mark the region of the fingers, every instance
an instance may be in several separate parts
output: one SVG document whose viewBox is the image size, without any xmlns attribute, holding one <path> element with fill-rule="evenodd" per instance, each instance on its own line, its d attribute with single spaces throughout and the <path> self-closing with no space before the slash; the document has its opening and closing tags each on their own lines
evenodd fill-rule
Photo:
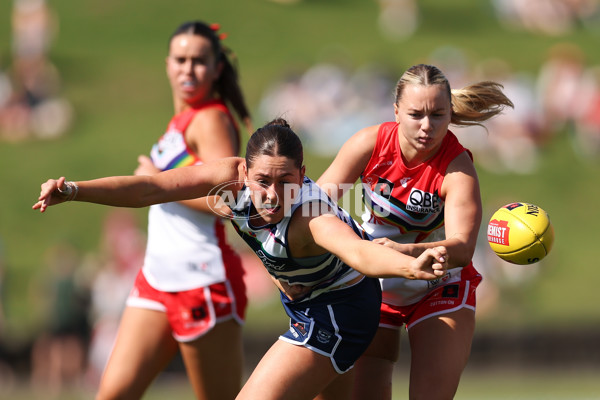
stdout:
<svg viewBox="0 0 600 400">
<path fill-rule="evenodd" d="M 426 249 L 419 257 L 420 271 L 417 275 L 417 279 L 425 279 L 427 280 L 436 279 L 445 275 L 448 268 L 448 256 L 447 249 L 443 246 Z"/>
<path fill-rule="evenodd" d="M 155 166 L 151 159 L 144 155 L 139 155 L 137 161 L 138 159 L 138 167 L 134 171 L 134 175 L 151 175 L 155 174 L 159 171 Z"/>
<path fill-rule="evenodd" d="M 373 239 L 373 242 L 381 245 L 394 248 L 395 242 L 386 237 L 380 237 L 382 238 L 377 238 Z"/>
<path fill-rule="evenodd" d="M 434 275 L 439 277 L 445 275 L 448 268 L 448 256 L 447 249 L 443 246 L 438 246 L 438 247 L 431 249 L 433 254 L 432 255 L 437 262 L 433 262 L 431 266 L 433 270 Z"/>
<path fill-rule="evenodd" d="M 443 246 L 439 246 L 426 250 L 431 254 L 429 255 L 440 263 L 447 263 L 448 257 L 447 249 Z"/>
<path fill-rule="evenodd" d="M 51 179 L 50 179 L 41 185 L 41 191 L 38 200 L 42 200 L 47 197 L 53 192 L 59 188 L 64 189 L 65 184 L 64 186 L 65 179 L 66 178 L 62 177 L 57 180 Z"/>
<path fill-rule="evenodd" d="M 66 189 L 65 182 L 65 177 L 60 177 L 58 180 L 50 179 L 41 185 L 41 189 L 40 194 L 36 203 L 31 208 L 35 210 L 38 209 L 42 212 L 44 212 L 48 206 L 52 204 L 52 194 L 59 189 Z"/>
<path fill-rule="evenodd" d="M 384 237 L 382 238 L 376 238 L 372 240 L 374 243 L 384 245 L 388 239 Z"/>
<path fill-rule="evenodd" d="M 138 164 L 138 169 L 141 168 L 145 167 L 149 168 L 150 166 L 153 170 L 155 167 L 153 161 L 147 156 L 143 155 L 139 155 L 137 159 L 139 166 Z"/>
<path fill-rule="evenodd" d="M 435 264 L 431 266 L 433 267 L 433 273 L 436 277 L 440 277 L 444 276 L 447 272 L 447 268 L 446 268 L 441 264 Z"/>
<path fill-rule="evenodd" d="M 447 263 L 448 257 L 447 249 L 443 246 L 436 246 L 438 247 L 429 248 L 424 251 L 418 258 L 422 259 L 424 261 L 428 260 L 433 263 L 435 260 L 439 263 Z"/>
<path fill-rule="evenodd" d="M 40 194 L 38 198 L 38 200 L 42 201 L 46 199 L 50 196 L 53 191 L 60 187 L 63 182 L 64 184 L 64 180 L 60 185 L 58 180 L 49 180 L 48 181 L 41 185 L 41 189 Z"/>
</svg>

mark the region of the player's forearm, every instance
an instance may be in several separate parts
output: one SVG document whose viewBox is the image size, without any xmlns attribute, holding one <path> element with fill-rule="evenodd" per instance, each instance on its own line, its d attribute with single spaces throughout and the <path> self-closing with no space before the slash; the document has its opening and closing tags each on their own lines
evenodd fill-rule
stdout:
<svg viewBox="0 0 600 400">
<path fill-rule="evenodd" d="M 431 242 L 424 242 L 412 244 L 405 244 L 401 245 L 405 249 L 405 253 L 417 258 L 420 255 L 427 249 L 442 246 L 446 247 L 449 255 L 449 268 L 454 268 L 463 267 L 467 265 L 471 262 L 475 248 L 474 244 L 471 244 L 465 240 L 457 238 L 451 238 L 446 240 Z"/>
<path fill-rule="evenodd" d="M 402 277 L 410 279 L 415 279 L 411 264 L 414 260 L 414 258 L 387 247 L 381 246 L 368 241 L 357 241 L 352 247 L 353 251 L 349 252 L 346 263 L 358 271 L 368 276 L 373 277 L 385 278 L 392 277 Z"/>
<path fill-rule="evenodd" d="M 240 159 L 234 158 L 220 160 L 214 163 L 190 167 L 172 169 L 150 176 L 126 176 L 102 178 L 90 181 L 80 181 L 80 193 L 76 200 L 122 207 L 142 207 L 154 204 L 194 199 L 210 195 L 216 185 L 232 181 L 229 191 L 234 192 L 240 187 L 239 170 Z"/>
<path fill-rule="evenodd" d="M 222 200 L 220 196 L 207 196 L 199 198 L 179 201 L 179 203 L 193 210 L 210 214 L 225 218 L 230 218 L 232 213 L 228 205 Z"/>
<path fill-rule="evenodd" d="M 86 181 L 79 181 L 75 182 L 78 187 L 78 191 L 77 196 L 73 199 L 76 201 L 93 203 L 119 207 L 144 207 L 160 201 L 160 191 L 156 186 L 151 183 L 151 177 L 145 176 L 115 176 Z"/>
</svg>

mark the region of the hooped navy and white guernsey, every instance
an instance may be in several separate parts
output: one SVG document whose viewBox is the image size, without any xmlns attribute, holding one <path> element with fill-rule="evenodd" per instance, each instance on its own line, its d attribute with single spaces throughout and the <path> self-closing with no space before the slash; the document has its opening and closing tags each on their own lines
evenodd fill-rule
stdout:
<svg viewBox="0 0 600 400">
<path fill-rule="evenodd" d="M 312 287 L 312 291 L 305 298 L 295 301 L 304 301 L 312 299 L 334 287 L 338 287 L 358 277 L 360 273 L 349 266 L 333 254 L 329 253 L 314 257 L 292 258 L 288 242 L 288 233 L 291 216 L 296 212 L 301 212 L 324 206 L 335 212 L 338 218 L 343 221 L 355 231 L 360 238 L 369 239 L 367 235 L 346 211 L 342 209 L 330 199 L 326 193 L 322 191 L 318 185 L 308 177 L 304 177 L 302 186 L 289 211 L 279 223 L 254 227 L 250 216 L 253 210 L 253 206 L 250 197 L 250 189 L 245 185 L 238 195 L 238 200 L 232 209 L 233 213 L 232 224 L 238 233 L 261 260 L 268 271 L 275 279 L 293 285 L 297 284 Z M 288 299 L 282 296 L 283 302 Z"/>
</svg>

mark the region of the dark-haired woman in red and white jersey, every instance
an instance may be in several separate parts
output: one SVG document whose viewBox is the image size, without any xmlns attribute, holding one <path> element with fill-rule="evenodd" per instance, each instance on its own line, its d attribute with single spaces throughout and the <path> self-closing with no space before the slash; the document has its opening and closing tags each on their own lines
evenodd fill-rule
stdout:
<svg viewBox="0 0 600 400">
<path fill-rule="evenodd" d="M 209 213 L 208 202 L 206 198 L 151 206 L 148 219 L 148 240 L 143 268 L 139 272 L 122 317 L 115 345 L 101 380 L 97 399 L 139 399 L 156 376 L 167 366 L 179 350 L 197 399 L 233 399 L 241 388 L 243 367 L 242 329 L 247 301 L 240 259 L 227 244 L 223 224 L 219 218 Z M 249 115 L 238 81 L 237 73 L 229 60 L 216 26 L 197 21 L 182 23 L 171 36 L 166 61 L 166 70 L 172 93 L 175 113 L 166 130 L 152 149 L 149 157 L 140 155 L 136 175 L 152 175 L 164 170 L 209 162 L 221 158 L 239 155 L 240 141 L 238 126 L 228 107 L 233 107 L 240 119 L 249 125 Z"/>
</svg>

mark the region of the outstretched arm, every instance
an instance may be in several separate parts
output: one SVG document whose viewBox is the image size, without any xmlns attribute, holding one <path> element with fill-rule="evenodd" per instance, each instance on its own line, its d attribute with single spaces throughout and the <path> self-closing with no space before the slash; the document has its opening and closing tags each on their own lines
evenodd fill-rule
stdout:
<svg viewBox="0 0 600 400">
<path fill-rule="evenodd" d="M 432 280 L 443 276 L 446 272 L 448 265 L 448 255 L 445 247 L 439 246 L 425 250 L 416 258 L 399 252 L 389 247 L 383 246 L 370 241 L 359 238 L 350 227 L 333 215 L 326 214 L 311 219 L 308 224 L 310 232 L 316 244 L 337 256 L 348 265 L 367 276 L 384 278 L 389 277 L 402 277 L 410 279 L 417 279 Z"/>
<path fill-rule="evenodd" d="M 192 209 L 206 213 L 212 213 L 221 217 L 230 215 L 230 209 L 227 207 L 222 207 L 222 202 L 220 196 L 208 196 L 187 200 L 181 200 L 179 203 Z M 148 156 L 140 155 L 138 158 L 138 166 L 133 173 L 136 175 L 156 175 L 162 171 L 156 167 Z"/>
<path fill-rule="evenodd" d="M 154 204 L 195 198 L 217 193 L 210 193 L 215 187 L 227 182 L 234 182 L 227 188 L 237 192 L 243 182 L 243 159 L 233 157 L 197 166 L 181 168 L 165 171 L 152 176 L 121 176 L 107 177 L 93 180 L 74 182 L 75 186 L 68 185 L 63 177 L 56 180 L 51 179 L 42 185 L 40 196 L 32 208 L 44 212 L 48 206 L 61 203 L 70 199 L 65 196 L 65 190 L 72 189 L 78 192 L 72 200 L 122 207 L 143 207 Z"/>
</svg>

